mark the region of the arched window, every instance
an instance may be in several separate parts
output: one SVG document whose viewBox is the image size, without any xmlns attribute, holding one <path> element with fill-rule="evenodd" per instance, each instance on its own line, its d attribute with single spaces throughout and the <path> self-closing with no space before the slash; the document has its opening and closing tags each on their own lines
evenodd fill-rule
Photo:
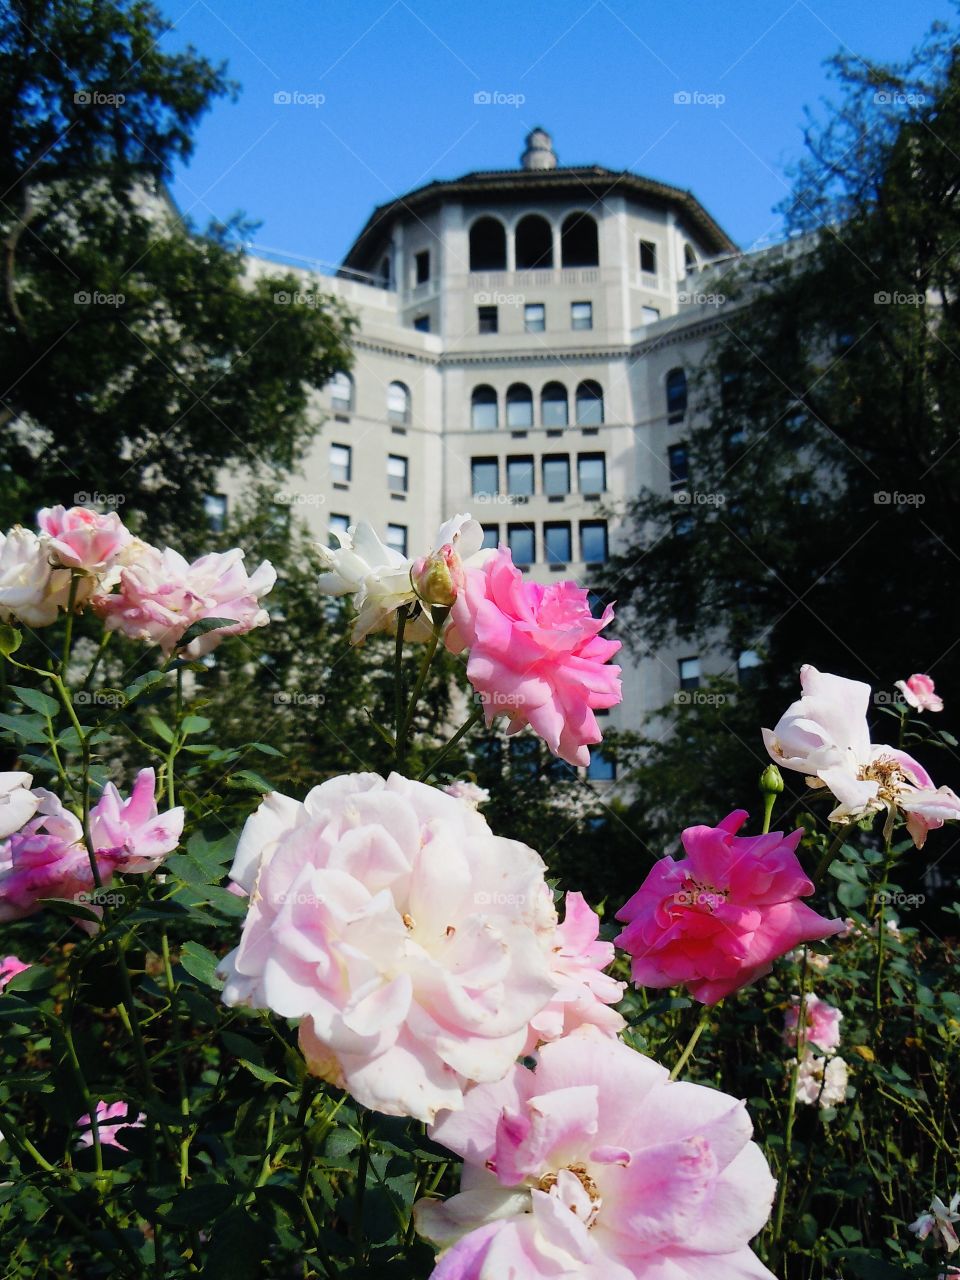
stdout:
<svg viewBox="0 0 960 1280">
<path fill-rule="evenodd" d="M 684 245 L 684 264 L 686 272 L 695 271 L 698 267 L 698 261 L 696 253 L 691 245 L 688 243 Z"/>
<path fill-rule="evenodd" d="M 469 235 L 470 263 L 470 271 L 484 271 L 505 270 L 507 261 L 506 250 L 506 232 L 503 224 L 494 218 L 488 216 L 479 218 L 472 226 Z"/>
<path fill-rule="evenodd" d="M 496 391 L 488 385 L 482 385 L 474 388 L 471 399 L 471 424 L 473 429 L 478 430 L 496 429 L 499 425 L 498 408 L 498 399 Z"/>
<path fill-rule="evenodd" d="M 349 373 L 342 371 L 334 375 L 330 382 L 331 402 L 332 408 L 337 411 L 351 411 L 353 406 L 354 383 Z"/>
<path fill-rule="evenodd" d="M 685 371 L 679 367 L 670 370 L 666 376 L 666 402 L 669 421 L 674 422 L 682 420 L 687 408 L 687 381 Z"/>
<path fill-rule="evenodd" d="M 530 388 L 524 384 L 511 384 L 508 389 L 506 398 L 507 412 L 507 426 L 511 428 L 525 428 L 533 426 L 533 398 Z"/>
<path fill-rule="evenodd" d="M 402 382 L 394 381 L 389 384 L 387 391 L 387 418 L 390 423 L 406 425 L 410 422 L 410 412 L 411 401 L 409 389 Z"/>
<path fill-rule="evenodd" d="M 551 226 L 545 218 L 536 214 L 530 214 L 521 219 L 516 228 L 515 235 L 516 270 L 547 268 L 553 267 L 553 235 Z"/>
<path fill-rule="evenodd" d="M 541 422 L 544 427 L 565 427 L 568 423 L 568 398 L 566 388 L 558 382 L 552 382 L 545 385 L 541 394 Z"/>
<path fill-rule="evenodd" d="M 561 232 L 562 267 L 588 267 L 597 266 L 599 262 L 598 249 L 598 230 L 596 220 L 586 212 L 571 213 L 563 222 Z"/>
<path fill-rule="evenodd" d="M 604 421 L 604 409 L 603 392 L 600 384 L 592 380 L 585 380 L 578 385 L 576 393 L 576 421 L 578 425 L 601 425 Z"/>
</svg>

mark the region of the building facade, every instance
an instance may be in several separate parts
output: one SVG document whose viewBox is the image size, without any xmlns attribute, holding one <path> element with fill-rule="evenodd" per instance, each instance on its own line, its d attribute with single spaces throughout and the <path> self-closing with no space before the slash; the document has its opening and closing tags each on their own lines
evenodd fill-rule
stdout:
<svg viewBox="0 0 960 1280">
<path fill-rule="evenodd" d="M 689 374 L 703 358 L 718 299 L 702 288 L 712 265 L 737 253 L 734 243 L 690 193 L 625 172 L 558 165 L 548 133 L 531 131 L 518 169 L 472 173 L 456 180 L 431 183 L 376 209 L 324 290 L 338 295 L 358 316 L 353 374 L 339 377 L 317 397 L 318 432 L 301 474 L 291 478 L 283 497 L 307 517 L 320 539 L 363 518 L 371 522 L 390 545 L 410 554 L 426 551 L 443 518 L 468 510 L 483 524 L 488 544 L 507 543 L 515 561 L 541 582 L 567 576 L 589 588 L 621 536 L 614 510 L 644 487 L 685 495 Z M 630 728 L 697 680 L 698 655 L 666 652 L 639 661 L 624 651 L 624 704 L 609 713 L 609 723 Z M 303 295 L 277 295 L 279 305 L 309 305 L 315 283 L 305 271 Z M 609 765 L 599 753 L 591 771 L 598 780 L 609 776 Z M 251 271 L 274 271 L 276 264 L 252 258 Z"/>
</svg>

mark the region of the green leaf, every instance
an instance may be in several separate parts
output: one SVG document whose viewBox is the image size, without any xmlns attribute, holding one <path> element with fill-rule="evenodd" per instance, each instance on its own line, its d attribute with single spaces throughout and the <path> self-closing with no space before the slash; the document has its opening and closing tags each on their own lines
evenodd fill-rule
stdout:
<svg viewBox="0 0 960 1280">
<path fill-rule="evenodd" d="M 200 944 L 193 941 L 187 941 L 180 952 L 179 963 L 186 972 L 205 985 L 218 989 L 222 988 L 223 982 L 216 977 L 216 971 L 219 960 L 214 954 Z"/>
<path fill-rule="evenodd" d="M 18 650 L 22 642 L 22 633 L 17 630 L 8 624 L 4 624 L 0 626 L 0 653 L 4 656 L 9 656 Z"/>
<path fill-rule="evenodd" d="M 268 1069 L 241 1058 L 239 1063 L 259 1080 L 268 1084 L 279 1084 L 288 1089 L 295 1087 L 292 1083 L 280 1077 Z"/>
<path fill-rule="evenodd" d="M 0 714 L 0 726 L 27 743 L 44 743 L 48 742 L 46 724 L 44 720 L 37 716 L 24 714 L 14 715 Z"/>
<path fill-rule="evenodd" d="M 269 1240 L 261 1222 L 246 1209 L 237 1207 L 231 1210 L 223 1216 L 214 1229 L 202 1275 L 204 1280 L 255 1280 L 262 1275 L 261 1266 L 262 1257 Z"/>
<path fill-rule="evenodd" d="M 211 631 L 226 627 L 235 625 L 238 619 L 228 618 L 204 618 L 192 624 L 182 636 L 177 644 L 178 649 L 185 648 L 194 640 Z"/>
<path fill-rule="evenodd" d="M 99 923 L 101 918 L 94 909 L 82 903 L 67 899 L 53 897 L 40 900 L 41 904 L 58 915 L 66 916 L 72 919 L 82 919 Z"/>
<path fill-rule="evenodd" d="M 257 741 L 248 744 L 249 748 L 256 750 L 265 755 L 283 758 L 283 752 L 268 744 Z"/>
<path fill-rule="evenodd" d="M 229 1208 L 235 1197 L 235 1191 L 230 1187 L 221 1183 L 212 1183 L 191 1186 L 177 1196 L 169 1210 L 163 1216 L 169 1222 L 184 1226 L 208 1227 L 212 1219 L 217 1218 Z"/>
<path fill-rule="evenodd" d="M 30 965 L 28 969 L 9 979 L 5 987 L 4 998 L 10 993 L 20 991 L 40 991 L 48 989 L 56 980 L 56 973 L 51 967 L 38 963 Z"/>
<path fill-rule="evenodd" d="M 18 686 L 10 686 L 10 691 L 28 708 L 46 717 L 52 717 L 56 715 L 59 709 L 59 703 L 53 698 L 37 690 Z"/>
<path fill-rule="evenodd" d="M 205 717 L 196 715 L 188 715 L 183 720 L 180 726 L 181 732 L 185 735 L 195 734 L 204 732 L 210 727 L 211 721 Z"/>
<path fill-rule="evenodd" d="M 948 731 L 940 730 L 939 733 L 940 738 L 948 745 L 952 747 L 956 747 L 959 745 L 956 737 Z"/>
<path fill-rule="evenodd" d="M 122 691 L 128 703 L 132 702 L 147 690 L 165 681 L 167 673 L 156 670 L 151 670 L 138 677 Z"/>
<path fill-rule="evenodd" d="M 225 780 L 228 786 L 246 790 L 252 790 L 264 794 L 268 793 L 274 790 L 273 786 L 258 773 L 252 770 L 239 770 L 228 775 Z"/>
<path fill-rule="evenodd" d="M 163 741 L 171 745 L 175 739 L 172 731 L 159 717 L 151 715 L 147 717 L 148 723 L 155 734 Z"/>
</svg>

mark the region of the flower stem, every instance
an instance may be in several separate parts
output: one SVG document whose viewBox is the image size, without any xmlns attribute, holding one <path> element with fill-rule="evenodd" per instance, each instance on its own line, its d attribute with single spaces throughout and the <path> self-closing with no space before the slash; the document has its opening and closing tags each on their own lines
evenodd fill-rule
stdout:
<svg viewBox="0 0 960 1280">
<path fill-rule="evenodd" d="M 839 852 L 843 844 L 849 835 L 858 825 L 858 820 L 854 819 L 848 823 L 839 831 L 821 859 L 812 878 L 814 886 L 818 887 L 821 881 Z"/>
<path fill-rule="evenodd" d="M 405 713 L 398 726 L 396 745 L 396 766 L 399 772 L 402 769 L 406 752 L 406 743 L 427 677 L 430 665 L 435 655 L 446 616 L 447 610 L 434 609 L 435 615 L 432 626 L 432 630 Z"/>
<path fill-rule="evenodd" d="M 397 615 L 394 669 L 395 730 L 394 735 L 396 755 L 395 759 L 397 770 L 401 768 L 400 753 L 400 729 L 403 717 L 403 647 L 405 628 L 410 606 L 403 606 L 398 611 Z"/>
<path fill-rule="evenodd" d="M 65 675 L 71 654 L 73 627 L 76 598 L 82 574 L 76 570 L 72 570 L 68 603 L 66 613 L 64 636 L 60 670 L 61 675 Z"/>
<path fill-rule="evenodd" d="M 369 1112 L 358 1104 L 359 1120 L 361 1141 L 358 1159 L 354 1207 L 355 1264 L 359 1266 L 365 1258 L 365 1245 L 363 1227 L 363 1207 L 365 1195 L 367 1174 L 369 1162 L 370 1126 Z"/>
<path fill-rule="evenodd" d="M 702 1011 L 699 1020 L 680 1057 L 670 1073 L 669 1080 L 676 1080 L 690 1058 L 700 1038 L 708 1023 L 710 1014 L 710 1008 L 705 1006 Z"/>
<path fill-rule="evenodd" d="M 179 1001 L 172 969 L 167 931 L 165 926 L 162 931 L 161 940 L 165 979 L 170 1002 L 173 1024 L 173 1033 L 176 1052 L 176 1065 L 180 1103 L 181 1126 L 179 1150 L 179 1176 L 181 1188 L 186 1186 L 189 1179 L 190 1113 L 190 1105 L 183 1062 L 183 1041 Z"/>
<path fill-rule="evenodd" d="M 426 768 L 419 776 L 419 781 L 426 782 L 450 752 L 463 738 L 469 731 L 483 716 L 484 712 L 483 705 L 479 704 L 473 711 L 468 719 L 436 755 Z"/>
<path fill-rule="evenodd" d="M 782 1158 L 778 1178 L 773 1227 L 773 1247 L 779 1252 L 789 1178 L 793 1133 L 796 1111 L 799 1071 L 805 1045 L 805 1005 L 807 970 L 807 950 L 804 946 L 800 980 L 800 994 L 798 1010 L 796 1049 L 791 1069 L 790 1081 Z M 827 1075 L 824 1069 L 824 1082 Z"/>
</svg>

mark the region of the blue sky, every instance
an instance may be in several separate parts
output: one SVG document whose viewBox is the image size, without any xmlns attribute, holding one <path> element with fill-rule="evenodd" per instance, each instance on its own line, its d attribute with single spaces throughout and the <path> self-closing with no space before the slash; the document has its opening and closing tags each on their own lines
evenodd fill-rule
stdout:
<svg viewBox="0 0 960 1280">
<path fill-rule="evenodd" d="M 597 164 L 636 172 L 692 190 L 728 232 L 744 247 L 778 236 L 774 206 L 786 195 L 789 169 L 802 152 L 803 112 L 832 91 L 822 62 L 841 47 L 871 61 L 898 59 L 920 40 L 932 21 L 956 15 L 948 0 L 538 0 L 160 0 L 175 29 L 163 41 L 171 50 L 191 42 L 210 59 L 225 59 L 242 88 L 238 102 L 220 101 L 199 127 L 195 157 L 172 183 L 177 203 L 199 223 L 241 210 L 261 223 L 254 243 L 329 263 L 338 263 L 374 206 L 436 178 L 454 177 L 470 170 L 516 166 L 526 132 L 538 123 L 552 132 L 560 164 Z M 706 101 L 676 104 L 675 93 L 702 94 Z M 477 104 L 475 93 L 501 94 L 503 101 Z"/>
</svg>

